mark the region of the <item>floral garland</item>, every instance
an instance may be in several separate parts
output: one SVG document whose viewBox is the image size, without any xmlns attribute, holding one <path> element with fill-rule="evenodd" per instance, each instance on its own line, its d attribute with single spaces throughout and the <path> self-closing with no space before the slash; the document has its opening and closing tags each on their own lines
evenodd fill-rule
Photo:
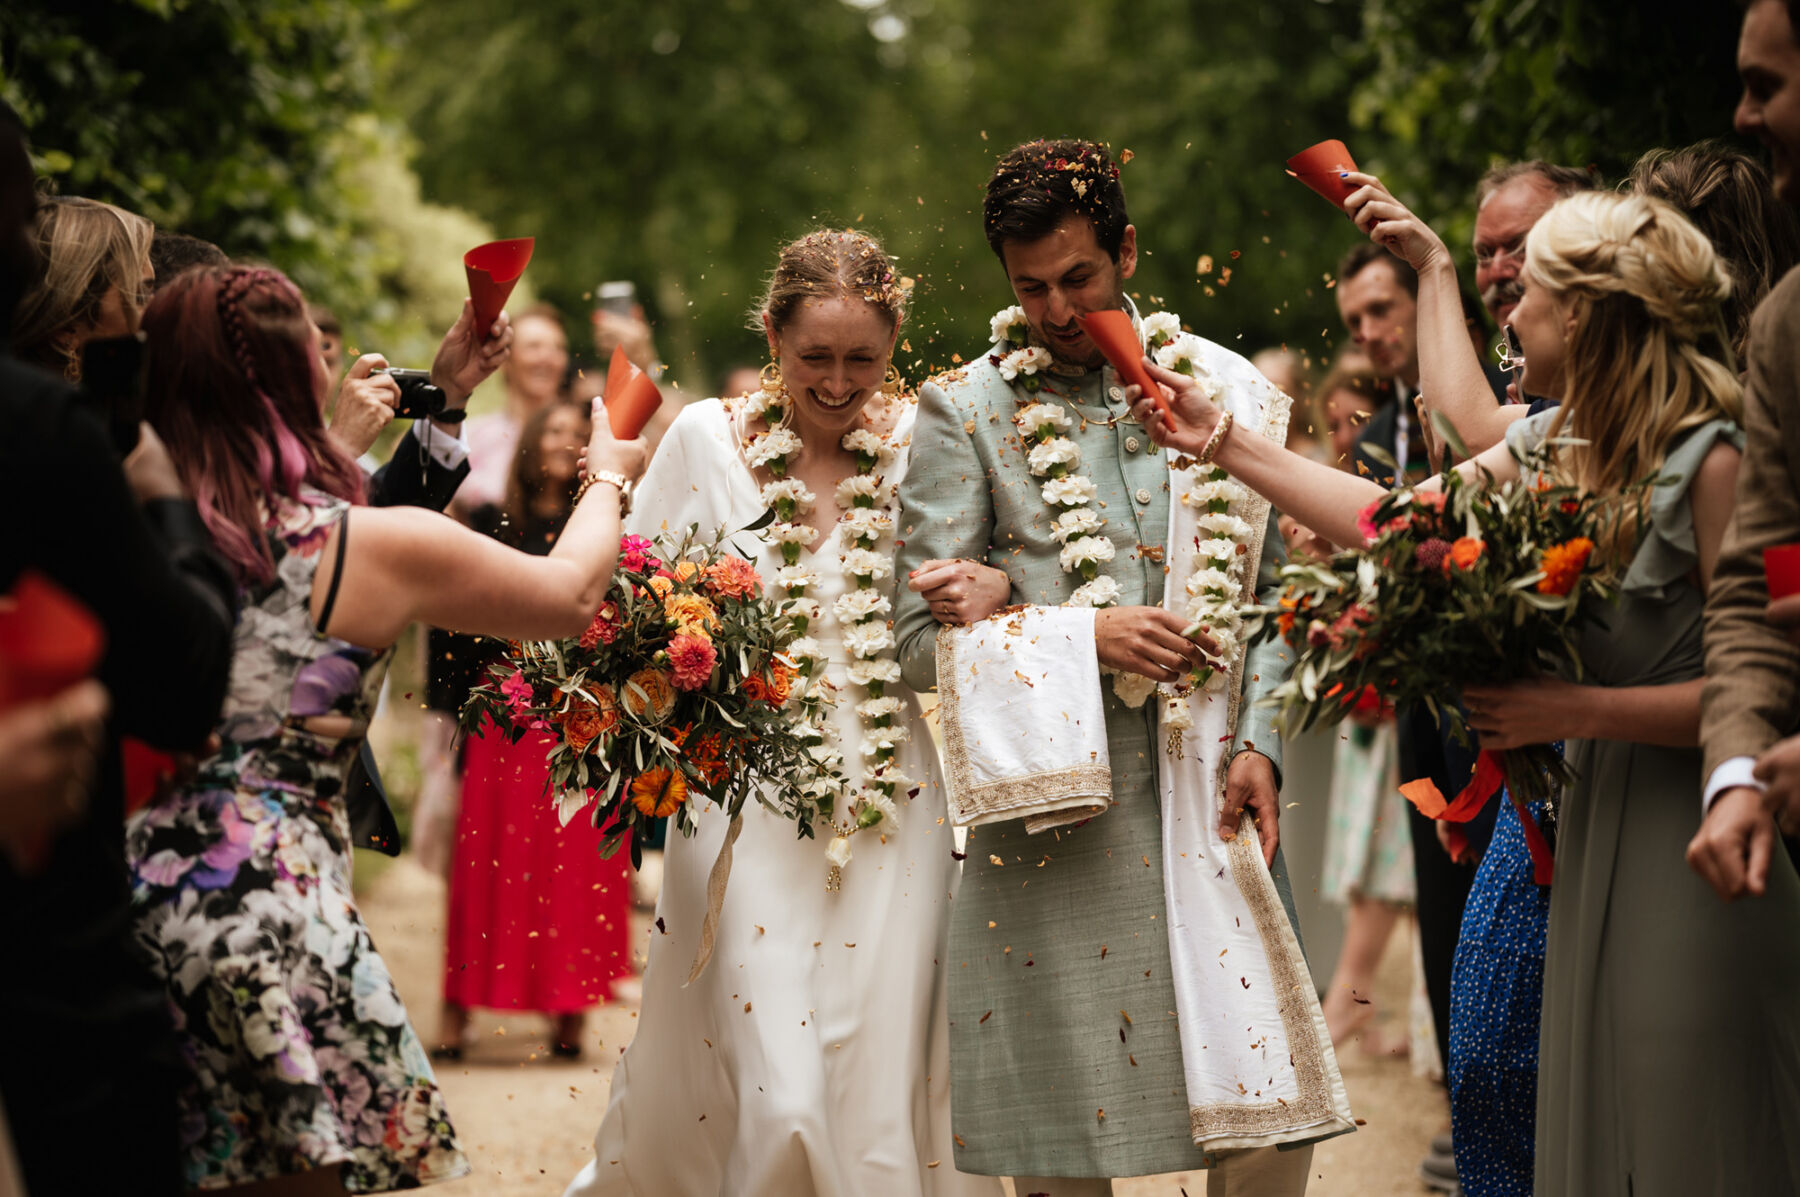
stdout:
<svg viewBox="0 0 1800 1197">
<path fill-rule="evenodd" d="M 825 851 L 830 865 L 826 888 L 836 891 L 852 855 L 850 840 L 859 831 L 878 829 L 882 834 L 897 829 L 899 792 L 916 793 L 917 782 L 901 773 L 894 762 L 900 745 L 908 740 L 912 730 L 901 718 L 905 703 L 885 691 L 901 678 L 888 620 L 892 602 L 877 586 L 893 574 L 892 553 L 879 551 L 881 540 L 893 532 L 895 489 L 877 472 L 893 462 L 893 451 L 884 438 L 865 428 L 846 433 L 840 445 L 855 455 L 857 471 L 838 482 L 835 498 L 852 545 L 842 556 L 844 571 L 856 583 L 832 604 L 852 657 L 846 668 L 851 682 L 866 692 L 855 708 L 862 723 L 861 778 L 844 820 L 834 820 L 835 835 Z M 818 582 L 818 574 L 800 561 L 801 548 L 817 539 L 817 530 L 799 519 L 814 508 L 817 499 L 804 482 L 787 474 L 804 443 L 791 426 L 791 397 L 778 382 L 746 397 L 745 412 L 770 424 L 769 430 L 751 439 L 744 452 L 751 467 L 767 467 L 775 479 L 763 487 L 760 498 L 776 515 L 769 535 L 781 546 L 784 564 L 775 581 L 788 595 L 782 611 L 794 621 L 797 637 L 787 650 L 806 681 L 807 721 L 816 744 L 815 757 L 839 781 L 815 783 L 833 792 L 816 794 L 828 815 L 845 789 L 842 754 L 827 743 L 833 727 L 826 715 L 830 685 L 822 676 L 823 649 L 807 632 L 824 613 L 818 600 L 807 595 Z"/>
<path fill-rule="evenodd" d="M 1029 325 L 1022 308 L 1014 305 L 997 313 L 990 322 L 997 352 L 991 358 L 1005 381 L 1018 383 L 1030 398 L 1014 417 L 1027 451 L 1027 469 L 1044 480 L 1041 497 L 1057 514 L 1050 534 L 1062 547 L 1059 562 L 1065 572 L 1079 573 L 1082 580 L 1065 605 L 1103 608 L 1116 604 L 1121 592 L 1117 582 L 1100 568 L 1115 557 L 1115 545 L 1102 531 L 1107 521 L 1093 508 L 1098 488 L 1080 472 L 1081 448 L 1064 435 L 1074 423 L 1064 404 L 1040 402 L 1040 371 L 1053 360 L 1044 347 L 1029 345 Z M 1223 470 L 1212 466 L 1180 500 L 1200 510 L 1198 524 L 1208 538 L 1198 544 L 1194 570 L 1185 581 L 1191 635 L 1204 629 L 1218 644 L 1191 678 L 1190 685 L 1212 691 L 1223 687 L 1240 650 L 1238 598 L 1251 528 L 1231 510 L 1246 494 Z M 1217 399 L 1221 389 L 1202 363 L 1204 346 L 1200 339 L 1182 330 L 1178 316 L 1160 311 L 1141 320 L 1145 351 L 1162 367 L 1197 379 L 1209 399 Z M 1121 673 L 1114 676 L 1114 691 L 1131 706 L 1141 705 L 1156 685 L 1140 675 Z M 1185 690 L 1164 696 L 1182 708 L 1173 725 L 1186 715 Z"/>
</svg>

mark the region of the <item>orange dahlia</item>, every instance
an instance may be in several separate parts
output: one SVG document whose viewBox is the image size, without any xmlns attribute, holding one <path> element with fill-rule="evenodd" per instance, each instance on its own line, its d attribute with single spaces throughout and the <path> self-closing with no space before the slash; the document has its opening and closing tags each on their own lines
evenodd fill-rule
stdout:
<svg viewBox="0 0 1800 1197">
<path fill-rule="evenodd" d="M 725 555 L 713 562 L 706 570 L 707 583 L 713 593 L 738 598 L 753 597 L 761 591 L 761 579 L 754 565 L 743 558 Z"/>
<path fill-rule="evenodd" d="M 1595 546 L 1587 537 L 1577 537 L 1560 545 L 1552 546 L 1542 553 L 1541 565 L 1544 575 L 1535 588 L 1540 594 L 1566 596 L 1578 581 Z"/>
<path fill-rule="evenodd" d="M 657 768 L 646 771 L 632 780 L 629 786 L 629 794 L 635 807 L 646 816 L 664 818 L 674 815 L 686 799 L 687 789 L 685 779 L 679 772 L 665 768 Z"/>
</svg>

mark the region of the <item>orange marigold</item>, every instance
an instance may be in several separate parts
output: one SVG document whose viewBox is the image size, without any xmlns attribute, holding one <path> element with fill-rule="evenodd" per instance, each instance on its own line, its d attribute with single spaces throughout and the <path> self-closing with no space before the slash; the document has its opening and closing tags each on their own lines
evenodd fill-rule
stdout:
<svg viewBox="0 0 1800 1197">
<path fill-rule="evenodd" d="M 629 676 L 620 693 L 623 706 L 632 717 L 659 723 L 672 712 L 676 699 L 676 691 L 672 681 L 666 671 L 646 668 L 635 672 Z"/>
<path fill-rule="evenodd" d="M 685 778 L 677 771 L 665 768 L 657 768 L 646 771 L 631 781 L 628 791 L 633 803 L 640 812 L 649 817 L 664 818 L 674 815 L 686 799 L 687 789 Z"/>
<path fill-rule="evenodd" d="M 1544 576 L 1535 587 L 1539 593 L 1558 596 L 1568 595 L 1578 581 L 1595 546 L 1587 537 L 1578 537 L 1563 544 L 1549 547 L 1542 553 L 1541 564 Z"/>
<path fill-rule="evenodd" d="M 1458 569 L 1467 570 L 1474 566 L 1484 553 L 1486 543 L 1478 538 L 1461 537 L 1451 545 L 1450 561 Z"/>
</svg>

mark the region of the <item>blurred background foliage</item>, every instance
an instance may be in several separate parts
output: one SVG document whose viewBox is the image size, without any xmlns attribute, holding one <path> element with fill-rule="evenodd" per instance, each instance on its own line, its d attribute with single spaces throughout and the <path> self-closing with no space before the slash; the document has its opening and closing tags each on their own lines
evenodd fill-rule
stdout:
<svg viewBox="0 0 1800 1197">
<path fill-rule="evenodd" d="M 979 226 L 980 191 L 997 153 L 1028 137 L 1079 134 L 1134 153 L 1123 179 L 1146 258 L 1132 290 L 1212 338 L 1246 351 L 1284 342 L 1316 356 L 1340 339 L 1328 276 L 1357 235 L 1339 215 L 1281 173 L 1282 160 L 1315 140 L 1339 135 L 1467 256 L 1473 183 L 1494 160 L 1538 155 L 1620 176 L 1642 150 L 1729 134 L 1738 15 L 1734 7 L 1655 0 L 1034 0 L 652 0 L 629 6 L 541 0 L 8 0 L 0 9 L 0 92 L 24 112 L 43 173 L 58 190 L 108 199 L 286 270 L 343 317 L 350 343 L 420 365 L 461 302 L 460 252 L 489 236 L 538 236 L 529 284 L 564 310 L 580 343 L 593 288 L 603 279 L 635 280 L 678 380 L 707 393 L 727 365 L 760 360 L 761 339 L 743 327 L 777 244 L 818 224 L 857 225 L 880 235 L 918 286 L 901 366 L 911 378 L 982 350 L 988 314 L 1011 299 Z"/>
</svg>

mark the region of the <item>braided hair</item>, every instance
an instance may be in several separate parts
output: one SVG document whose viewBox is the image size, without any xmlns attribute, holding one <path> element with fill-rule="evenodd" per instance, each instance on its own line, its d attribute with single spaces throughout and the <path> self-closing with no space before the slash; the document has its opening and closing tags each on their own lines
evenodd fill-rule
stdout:
<svg viewBox="0 0 1800 1197">
<path fill-rule="evenodd" d="M 190 269 L 158 292 L 146 312 L 146 416 L 159 432 L 216 543 L 246 583 L 267 583 L 275 568 L 268 544 L 270 527 L 292 504 L 316 505 L 332 498 L 361 502 L 365 483 L 359 467 L 328 437 L 320 404 L 326 381 L 312 342 L 313 331 L 301 293 L 283 274 L 268 267 L 226 266 Z"/>
<path fill-rule="evenodd" d="M 1618 494 L 1661 469 L 1670 450 L 1686 432 L 1716 418 L 1742 421 L 1742 395 L 1722 308 L 1734 289 L 1728 270 L 1705 236 L 1677 209 L 1658 198 L 1598 192 L 1582 192 L 1557 203 L 1534 225 L 1527 243 L 1526 277 L 1570 306 L 1574 321 L 1564 347 L 1564 396 L 1546 438 L 1569 437 L 1581 441 L 1556 447 L 1557 470 L 1575 485 L 1598 494 Z M 1633 550 L 1642 507 L 1642 491 L 1629 509 L 1623 510 L 1612 550 L 1620 562 Z"/>
</svg>

